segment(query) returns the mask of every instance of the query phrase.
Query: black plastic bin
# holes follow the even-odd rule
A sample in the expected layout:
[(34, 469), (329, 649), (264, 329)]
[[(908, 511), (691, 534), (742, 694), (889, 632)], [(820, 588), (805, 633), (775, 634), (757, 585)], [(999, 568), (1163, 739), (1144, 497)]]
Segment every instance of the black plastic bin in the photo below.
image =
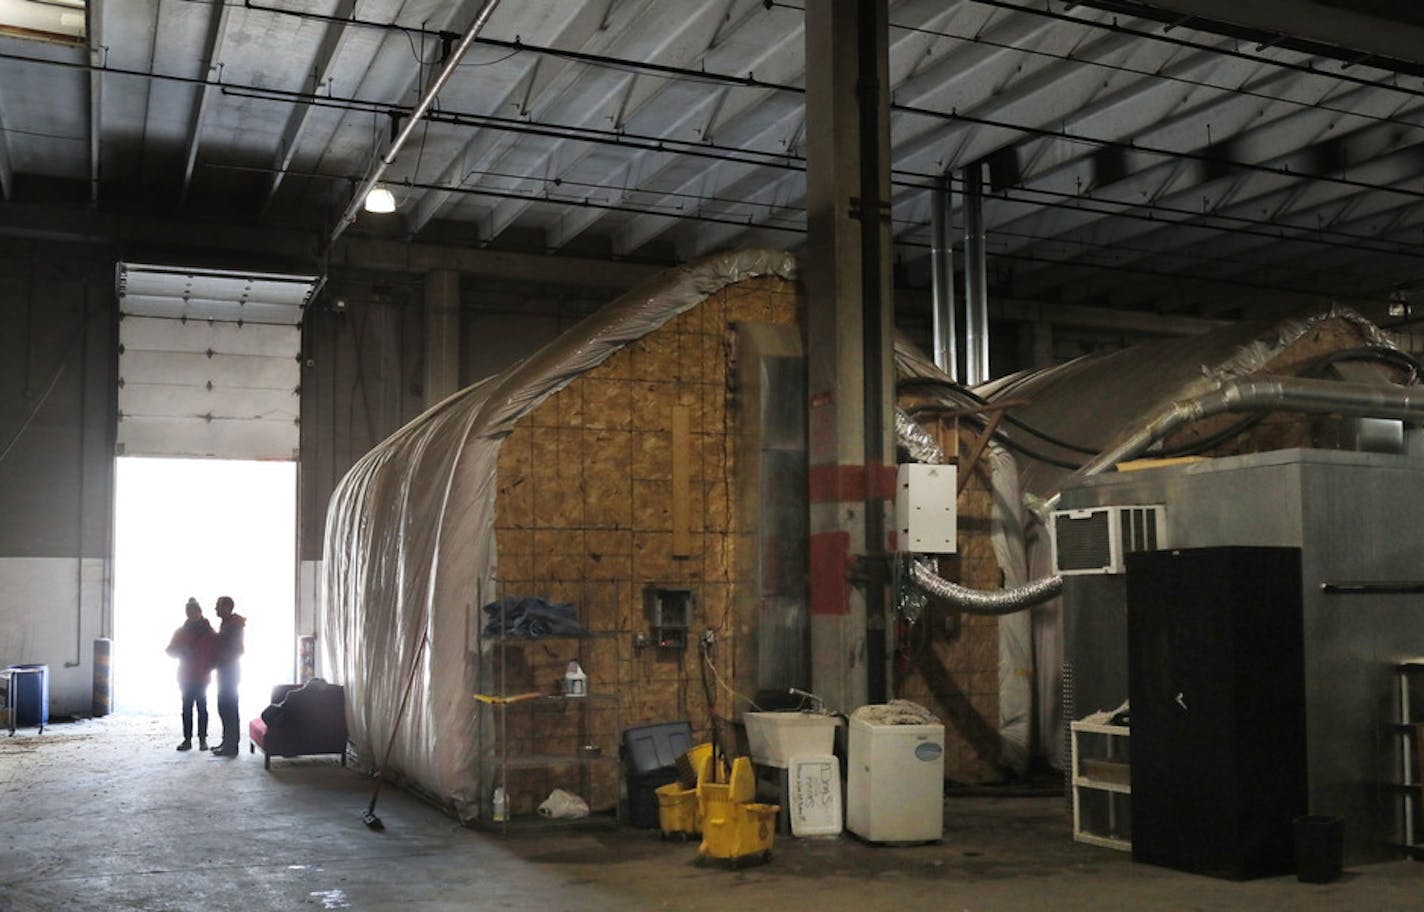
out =
[(630, 776), (639, 776), (675, 768), (678, 759), (692, 747), (690, 722), (684, 720), (628, 728), (623, 732), (622, 747), (623, 762)]
[(8, 670), (17, 673), (12, 676), (12, 683), (16, 722), (22, 726), (38, 726), (42, 728), (49, 723), (49, 694), (48, 665), (43, 663), (8, 665)]
[(1306, 815), (1294, 819), (1294, 852), (1298, 880), (1307, 883), (1330, 883), (1341, 875), (1343, 855), (1344, 819), (1337, 817), (1318, 815)]
[(659, 803), (654, 789), (678, 780), (676, 761), (691, 748), (691, 727), (687, 720), (628, 728), (623, 732), (621, 754), (626, 776), (626, 789), (629, 824), (637, 828), (651, 829), (659, 827)]
[(654, 829), (660, 827), (659, 803), (655, 790), (659, 787), (678, 781), (676, 769), (668, 769), (639, 776), (629, 775), (627, 782), (628, 806), (628, 822), (632, 827), (644, 829)]

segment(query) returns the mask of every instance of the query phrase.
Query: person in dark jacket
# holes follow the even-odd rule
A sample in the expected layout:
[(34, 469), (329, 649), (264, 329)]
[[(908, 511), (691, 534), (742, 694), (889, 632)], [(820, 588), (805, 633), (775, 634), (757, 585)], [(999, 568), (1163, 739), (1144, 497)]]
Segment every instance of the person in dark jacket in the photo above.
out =
[(216, 756), (233, 757), (237, 756), (240, 737), (238, 701), (239, 661), (244, 649), (244, 632), (246, 619), (234, 612), (234, 602), (231, 597), (222, 596), (217, 599), (215, 610), (221, 622), (216, 641), (214, 660), (218, 681), (217, 706), (223, 730), (221, 743), (211, 751)]
[(166, 650), (167, 654), (179, 659), (178, 680), (182, 697), (182, 719), (183, 739), (176, 750), (186, 751), (192, 748), (193, 718), (196, 709), (198, 741), (200, 750), (207, 750), (208, 715), (206, 692), (211, 676), (216, 635), (196, 599), (189, 597), (185, 607), (187, 619), (174, 633)]

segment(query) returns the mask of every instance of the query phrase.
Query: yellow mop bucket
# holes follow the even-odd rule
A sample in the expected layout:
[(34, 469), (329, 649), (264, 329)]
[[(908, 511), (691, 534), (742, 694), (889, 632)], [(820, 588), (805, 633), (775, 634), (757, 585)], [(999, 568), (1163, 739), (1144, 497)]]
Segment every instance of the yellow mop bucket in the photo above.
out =
[(663, 837), (678, 836), (684, 837), (698, 835), (701, 831), (698, 809), (697, 793), (695, 788), (684, 789), (679, 783), (675, 782), (655, 788), (655, 792), (659, 806), (659, 824)]
[(751, 802), (755, 795), (755, 778), (749, 758), (741, 757), (734, 759), (727, 783), (711, 782), (714, 772), (712, 760), (709, 756), (696, 789), (702, 827), (702, 841), (699, 847), (699, 855), (736, 862), (754, 856), (769, 857), (774, 837), (779, 806)]

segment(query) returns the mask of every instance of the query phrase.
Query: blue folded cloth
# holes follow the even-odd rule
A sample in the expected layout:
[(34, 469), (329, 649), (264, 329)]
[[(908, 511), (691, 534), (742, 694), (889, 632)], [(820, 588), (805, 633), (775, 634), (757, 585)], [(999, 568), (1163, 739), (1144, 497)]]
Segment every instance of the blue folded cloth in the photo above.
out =
[(584, 636), (588, 632), (579, 622), (575, 608), (568, 603), (554, 603), (539, 597), (518, 597), (508, 596), (483, 607), (488, 619), (483, 632), (485, 636), (514, 636), (532, 638), (552, 636)]

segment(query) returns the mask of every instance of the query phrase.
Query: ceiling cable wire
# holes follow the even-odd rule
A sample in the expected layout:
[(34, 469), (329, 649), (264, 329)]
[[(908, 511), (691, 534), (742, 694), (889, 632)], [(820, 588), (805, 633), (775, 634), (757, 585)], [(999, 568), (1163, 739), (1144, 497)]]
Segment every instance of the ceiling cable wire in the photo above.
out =
[[(1065, 128), (1040, 127), (974, 115), (902, 104), (892, 104), (892, 110), (911, 115), (1000, 129), (1037, 138), (1138, 153), (1168, 159), (1192, 161), (1218, 167), (1269, 174), (1297, 180), (1312, 181), (1423, 199), (1424, 191), (1317, 173), (1293, 170), (1289, 167), (1239, 161), (1202, 152), (1185, 152), (1147, 145), (1128, 140), (1115, 140), (1070, 132)], [(339, 102), (353, 110), (375, 110), (393, 116), (405, 116), (411, 110), (405, 105), (357, 99), (347, 99), (265, 87), (238, 86), (217, 80), (156, 74), (81, 61), (53, 60), (0, 52), (0, 58), (144, 78), (170, 79), (191, 84), (219, 87), (227, 95), (313, 104)], [(463, 114), (452, 116), (450, 112), (440, 112), (451, 124), (479, 126), (530, 122), (485, 115)], [(700, 141), (655, 139), (656, 151), (672, 151), (695, 156), (694, 148), (716, 147)], [(762, 88), (804, 95), (804, 87), (754, 80), (743, 83)], [(746, 154), (781, 160), (801, 158), (792, 153), (762, 152), (738, 150)], [(629, 136), (621, 131), (602, 131), (613, 136)], [(677, 144), (679, 149), (662, 148), (663, 144)], [(427, 112), (427, 116), (435, 117), (435, 112)]]
[[(453, 187), (410, 180), (392, 180), (387, 183), (391, 187), (421, 190), (440, 190), (465, 196), (504, 199), (641, 215), (647, 215), (735, 227), (747, 231), (762, 230), (804, 235), (806, 231), (804, 220), (786, 224), (711, 214), (704, 211), (658, 209), (626, 203), (610, 203), (586, 197), (560, 196), (549, 193), (539, 194), (472, 186)], [(1172, 273), (1105, 262), (1100, 264), (1077, 259), (1036, 256), (994, 249), (991, 240), (989, 254), (997, 259), (1082, 268), (1110, 268), (1121, 272), (1181, 280), (1181, 276)], [(1326, 292), (1320, 289), (1204, 276), (1203, 281), (1259, 290), (1271, 290), (1314, 297), (1328, 296), (1334, 299), (1378, 303), (1382, 298), (1366, 294)], [(270, 173), (271, 167), (203, 163), (203, 167)], [(906, 249), (929, 249), (930, 243), (902, 238), (895, 239), (895, 246)], [(1114, 252), (1123, 249), (1120, 245), (1095, 245), (1079, 241), (1074, 243), (1094, 252)], [(1202, 262), (1237, 267), (1245, 264), (1236, 261), (1199, 255), (1195, 258)], [(330, 174), (292, 172), (293, 176), (342, 181), (351, 178)], [(1069, 243), (1057, 238), (1020, 233), (1021, 238), (1046, 243)], [(1154, 251), (1154, 255), (1172, 256), (1168, 252)], [(1342, 278), (1338, 270), (1332, 270), (1333, 277)]]
[[(994, 41), (979, 35), (950, 33), (927, 28), (892, 22), (888, 26), (892, 28), (972, 43), (1030, 56), (1037, 56), (1059, 61), (1207, 89), (1292, 106), (1375, 122), (1424, 129), (1424, 122), (1401, 119), (1393, 116), (1373, 114), (1320, 102), (1304, 101), (1238, 86), (1224, 85), (1203, 80), (1173, 75), (1166, 72), (1090, 59), (1066, 53), (1059, 53)], [(777, 6), (790, 6), (778, 2)]]
[[(1263, 236), (1271, 239), (1411, 257), (1424, 255), (1407, 249), (1390, 250), (1331, 241), (1329, 235), (1385, 243), (1365, 236), (1328, 229), (1301, 227), (1302, 235), (1280, 235), (1278, 223), (1174, 208), (1152, 202), (1137, 202), (1079, 195), (1022, 186), (993, 192), (997, 198), (1055, 208), (1093, 211), (1104, 215), (1146, 221), (1163, 227), (1182, 223), (1154, 216), (1153, 212), (1166, 212), (1196, 219), (1218, 219), (1270, 227), (1270, 232), (1220, 226), (1193, 226), (1207, 230)], [(760, 152), (698, 141), (642, 137), (620, 131), (592, 131), (588, 129), (543, 125), (533, 121), (435, 110), (427, 113), (428, 120), (456, 125), (495, 127), (528, 134), (710, 159), (718, 161), (804, 172), (804, 157), (792, 153)], [(409, 111), (402, 105), (267, 88), (245, 88), (218, 81), (150, 73), (111, 66), (42, 59), (0, 52), (0, 58), (112, 73), (118, 75), (220, 87), (224, 94), (290, 104), (305, 104), (389, 116)], [(923, 191), (929, 191), (935, 176), (916, 172), (898, 172), (914, 179), (895, 179), (896, 186)], [(1097, 209), (1090, 203), (1147, 210), (1143, 213)], [(1058, 197), (1059, 202), (1022, 197), (1016, 193)], [(434, 184), (435, 190), (452, 191), (455, 187)]]
[[(1017, 132), (1040, 139), (1052, 139), (1103, 148), (1108, 148), (1243, 170), (1398, 194), (1424, 199), (1424, 191), (1379, 185), (1332, 175), (1298, 171), (1287, 167), (1240, 161), (1203, 152), (1185, 152), (1124, 140), (1117, 140), (1070, 132), (1067, 128), (1048, 128), (962, 113), (955, 109), (944, 111), (892, 102), (890, 109), (901, 113)], [(569, 51), (515, 41), (484, 38), (478, 41), (494, 46), (526, 50), (533, 53), (560, 56), (586, 63), (635, 67), (644, 72), (686, 76), (755, 88), (805, 95), (805, 86), (759, 80), (752, 74), (739, 76), (576, 51)], [(322, 20), (363, 24), (369, 27), (424, 32), (428, 30), (281, 9), (245, 0), (249, 8)], [(1188, 42), (1163, 36), (1163, 39), (1204, 51), (1243, 57), (1239, 52), (1198, 42)], [(1423, 99), (1424, 91), (1407, 90), (1388, 84), (1351, 77), (1345, 80), (1380, 89), (1391, 88)], [(970, 0), (977, 3), (1036, 13), (1040, 11), (995, 0)], [(1063, 14), (1041, 13), (1083, 25), (1100, 25)], [(1310, 68), (1312, 74), (1332, 79), (1346, 79), (1343, 75), (1329, 74)], [(1274, 64), (1270, 59), (1244, 55), (1246, 59), (1259, 63)], [(772, 2), (794, 10), (803, 8)], [(1139, 33), (1143, 37), (1157, 37), (1147, 33)]]
[[(534, 120), (440, 111), (430, 113), (427, 119), (457, 125), (491, 126), (520, 133), (697, 157), (738, 164), (771, 167), (789, 171), (805, 171), (805, 158), (793, 153), (761, 152), (701, 141), (668, 139), (620, 131), (538, 123)], [(1184, 222), (1160, 217), (1154, 213), (1172, 213), (1194, 220), (1217, 219), (1261, 226), (1263, 230), (1253, 231), (1216, 226), (1191, 226), (1211, 230), (1254, 235), (1274, 240), (1296, 241), (1371, 252), (1424, 258), (1424, 253), (1404, 244), (1392, 249), (1334, 242), (1310, 236), (1335, 233), (1319, 226), (1295, 226), (1303, 234), (1284, 236), (1278, 222), (1179, 208), (1150, 201), (1139, 202), (1087, 196), (1016, 185), (1011, 191), (1004, 188), (993, 192), (996, 198), (1053, 208), (1098, 212), (1103, 215), (1136, 219), (1162, 227)], [(922, 191), (932, 190), (936, 175), (911, 171), (896, 171), (909, 178), (891, 178), (895, 186)], [(240, 90), (229, 88), (223, 91), (236, 96), (284, 101), (289, 93), (283, 90)], [(354, 110), (366, 110), (346, 100), (316, 95), (303, 95), (304, 103)], [(1083, 205), (1088, 202), (1146, 210), (1146, 214), (1110, 211)], [(1369, 244), (1396, 243), (1349, 232), (1340, 235)], [(1009, 195), (1013, 193), (1025, 193), (1059, 199), (1058, 203)], [(372, 102), (353, 102), (357, 105), (375, 105), (371, 110), (389, 111), (389, 106)], [(441, 186), (443, 190), (452, 190), (457, 185)], [(951, 181), (963, 183), (957, 175)]]
[[(1318, 227), (1296, 226), (1303, 234), (1284, 235), (1277, 222), (1169, 207), (1151, 201), (1139, 202), (1078, 195), (1017, 185), (1012, 192), (1055, 197), (1065, 201), (1056, 205), (1048, 200), (1013, 197), (1003, 190), (994, 192), (998, 198), (1048, 207), (1094, 211), (1107, 216), (1139, 219), (1165, 227), (1183, 222), (1154, 215), (1163, 211), (1195, 220), (1208, 219), (1230, 221), (1248, 225), (1270, 226), (1268, 232), (1214, 225), (1191, 225), (1199, 229), (1256, 235), (1273, 240), (1306, 243), (1403, 256), (1424, 256), (1407, 249), (1385, 249), (1338, 243), (1326, 238), (1334, 236), (1376, 243), (1388, 243), (1367, 236)], [(744, 150), (699, 141), (641, 137), (621, 131), (590, 131), (586, 128), (548, 127), (529, 121), (445, 111), (430, 111), (426, 118), (455, 125), (488, 126), (536, 135), (698, 157), (734, 163), (804, 171), (804, 158), (793, 153)], [(220, 87), (225, 94), (288, 103), (301, 103), (396, 116), (410, 109), (402, 105), (264, 88), (245, 88), (218, 81), (145, 72), (104, 65), (42, 59), (0, 52), (0, 58), (105, 72), (135, 77)], [(918, 178), (921, 182), (897, 180), (896, 185), (927, 192), (935, 176), (900, 171)], [(1087, 203), (1141, 209), (1146, 213), (1106, 210), (1083, 205)], [(1400, 188), (1351, 182), (1355, 186), (1399, 192)], [(1287, 172), (1293, 177), (1310, 177), (1293, 172)], [(438, 190), (455, 190), (449, 186), (438, 186)]]
[[(1202, 50), (1251, 62), (1279, 67), (1321, 78), (1417, 97), (1424, 98), (1424, 90), (1407, 88), (1394, 80), (1383, 80), (1354, 76), (1344, 72), (1328, 72), (1310, 63), (1298, 63), (1241, 51), (1238, 47), (1230, 49), (1164, 34), (1170, 26), (1165, 26), (1162, 33), (1121, 25), (1116, 17), (1107, 22), (1074, 16), (1064, 12), (1054, 12), (1046, 1), (1042, 7), (1021, 5), (1003, 0), (969, 0), (982, 5), (1071, 23), (1081, 26), (1196, 50)], [(1342, 70), (1349, 65), (1341, 63)], [(1069, 9), (1078, 4), (1068, 4)]]

